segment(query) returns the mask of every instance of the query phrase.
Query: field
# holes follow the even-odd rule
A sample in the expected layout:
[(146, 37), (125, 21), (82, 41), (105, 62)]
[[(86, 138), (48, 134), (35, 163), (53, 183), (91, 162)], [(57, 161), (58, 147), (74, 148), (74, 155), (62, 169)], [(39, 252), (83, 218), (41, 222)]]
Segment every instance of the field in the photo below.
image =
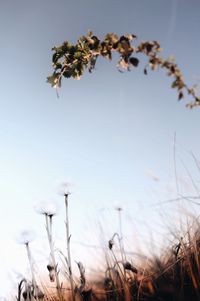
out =
[[(50, 259), (46, 271), (49, 284), (40, 283), (34, 269), (33, 264), (30, 241), (24, 232), (24, 241), (30, 266), (30, 271), (31, 279), (22, 278), (18, 286), (17, 297), (17, 301), (42, 300), (62, 301), (66, 300), (101, 301), (122, 301), (129, 300), (146, 301), (150, 300), (155, 301), (178, 301), (200, 300), (200, 241), (199, 222), (198, 218), (192, 216), (186, 226), (182, 228), (182, 233), (179, 231), (177, 235), (173, 233), (174, 238), (170, 246), (165, 245), (164, 250), (159, 254), (147, 257), (141, 255), (137, 263), (135, 256), (132, 260), (127, 254), (124, 246), (122, 232), (114, 233), (107, 243), (107, 249), (102, 260), (104, 272), (97, 272), (95, 276), (86, 275), (83, 263), (77, 262), (79, 272), (78, 276), (73, 274), (72, 269), (70, 246), (68, 200), (68, 194), (65, 194), (66, 224), (66, 254), (60, 251), (60, 259), (62, 264), (62, 268), (59, 267), (56, 254), (52, 229), (53, 225), (54, 212), (50, 209), (41, 211), (45, 218), (47, 237), (49, 247)], [(118, 207), (119, 219), (120, 226), (122, 209)]]

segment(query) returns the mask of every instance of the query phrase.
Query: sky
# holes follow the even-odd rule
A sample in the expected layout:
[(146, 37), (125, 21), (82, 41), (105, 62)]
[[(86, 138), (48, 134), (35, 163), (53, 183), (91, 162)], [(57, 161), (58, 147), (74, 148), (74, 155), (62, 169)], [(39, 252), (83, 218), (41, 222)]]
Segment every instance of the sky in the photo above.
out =
[(161, 214), (172, 215), (173, 220), (177, 209), (177, 205), (154, 206), (159, 202), (176, 197), (178, 193), (189, 195), (198, 195), (199, 173), (193, 155), (198, 161), (200, 152), (199, 133), (199, 120), (200, 108), (190, 110), (185, 107), (186, 101), (177, 102), (177, 93), (170, 88), (171, 80), (161, 71), (151, 72), (144, 77), (142, 65), (146, 62), (141, 60), (141, 66), (131, 72), (119, 73), (116, 68), (115, 63), (100, 59), (93, 74), (85, 73), (80, 81), (64, 80), (58, 99), (55, 91), (46, 82), (46, 77), (52, 72), (51, 63), (52, 47), (60, 44), (65, 40), (75, 43), (80, 36), (91, 30), (102, 39), (107, 32), (114, 32), (118, 34), (131, 33), (138, 35), (138, 41), (153, 40), (159, 41), (163, 49), (163, 57), (174, 56), (184, 76), (185, 81), (191, 85), (200, 81), (199, 54), (200, 2), (196, 0), (144, 0), (106, 1), (102, 0), (12, 1), (0, 1), (0, 35), (1, 39), (0, 74), (1, 89), (0, 106), (0, 235), (1, 239), (0, 258), (0, 296), (15, 296), (12, 290), (21, 276), (27, 274), (27, 262), (24, 246), (17, 243), (20, 231), (29, 229), (35, 233), (33, 245), (35, 257), (42, 261), (46, 249), (44, 219), (34, 208), (42, 201), (54, 202), (58, 208), (58, 213), (55, 218), (55, 238), (61, 241), (64, 234), (64, 204), (62, 198), (58, 193), (60, 183), (67, 181), (71, 182), (70, 210), (73, 256), (75, 260), (89, 261), (86, 255), (84, 244), (92, 245), (99, 244), (99, 223), (102, 223), (107, 238), (118, 230), (117, 213), (115, 209), (118, 205), (123, 208), (123, 224), (126, 239), (131, 244), (136, 241), (148, 239), (150, 231), (160, 239), (164, 220)]

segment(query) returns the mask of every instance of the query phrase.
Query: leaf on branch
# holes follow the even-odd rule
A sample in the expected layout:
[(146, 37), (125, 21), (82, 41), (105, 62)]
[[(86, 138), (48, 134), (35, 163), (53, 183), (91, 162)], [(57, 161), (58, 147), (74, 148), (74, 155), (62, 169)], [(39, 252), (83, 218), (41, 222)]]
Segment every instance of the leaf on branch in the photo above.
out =
[(50, 83), (53, 88), (56, 88), (61, 87), (61, 78), (60, 73), (53, 73), (52, 75), (47, 77), (47, 82)]
[(117, 69), (121, 68), (122, 69), (129, 70), (129, 64), (130, 63), (126, 62), (122, 57), (118, 63), (117, 67), (119, 68)]
[(171, 88), (176, 88), (178, 86), (178, 82), (176, 78), (172, 83), (171, 86)]
[(144, 68), (144, 74), (147, 75), (147, 70), (148, 69)]
[(129, 57), (129, 62), (135, 67), (137, 67), (139, 63), (139, 60), (135, 57), (131, 57), (130, 59)]
[(182, 91), (180, 91), (178, 95), (178, 100), (181, 100), (184, 96)]

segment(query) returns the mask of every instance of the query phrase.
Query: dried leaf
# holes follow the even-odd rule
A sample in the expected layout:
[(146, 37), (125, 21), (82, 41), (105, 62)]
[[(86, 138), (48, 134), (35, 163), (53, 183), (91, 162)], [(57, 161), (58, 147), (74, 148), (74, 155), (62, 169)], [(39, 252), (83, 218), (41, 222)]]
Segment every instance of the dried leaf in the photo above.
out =
[(139, 63), (139, 60), (135, 57), (131, 57), (130, 59), (129, 57), (129, 62), (135, 67), (137, 67)]

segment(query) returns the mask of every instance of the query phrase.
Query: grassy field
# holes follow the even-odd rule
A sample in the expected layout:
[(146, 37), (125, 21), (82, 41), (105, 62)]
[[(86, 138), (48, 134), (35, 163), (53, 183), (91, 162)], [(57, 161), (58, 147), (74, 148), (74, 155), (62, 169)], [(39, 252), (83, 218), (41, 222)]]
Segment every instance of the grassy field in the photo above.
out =
[[(190, 224), (178, 235), (174, 235), (174, 243), (166, 247), (159, 256), (154, 255), (147, 257), (143, 257), (143, 260), (137, 261), (127, 256), (123, 241), (123, 236), (120, 229), (119, 233), (114, 233), (107, 243), (107, 249), (104, 261), (104, 272), (99, 273), (93, 278), (86, 276), (85, 268), (81, 262), (77, 262), (77, 266), (79, 271), (79, 276), (73, 274), (72, 270), (70, 246), (68, 203), (68, 193), (63, 196), (65, 200), (66, 220), (66, 250), (65, 254), (59, 251), (60, 258), (62, 265), (62, 273), (56, 254), (57, 250), (54, 244), (53, 231), (53, 224), (54, 212), (51, 208), (47, 210), (41, 210), (40, 213), (44, 215), (46, 226), (47, 237), (49, 248), (50, 259), (46, 269), (46, 274), (49, 278), (50, 286), (39, 281), (34, 269), (30, 241), (25, 234), (23, 244), (24, 242), (30, 266), (30, 279), (23, 278), (18, 285), (17, 296), (17, 301), (48, 300), (55, 300), (62, 301), (67, 300), (76, 301), (80, 300), (87, 301), (127, 301), (131, 300), (144, 301), (169, 301), (191, 301), (200, 300), (200, 242), (199, 219), (193, 217)], [(120, 216), (122, 208), (118, 208)]]

